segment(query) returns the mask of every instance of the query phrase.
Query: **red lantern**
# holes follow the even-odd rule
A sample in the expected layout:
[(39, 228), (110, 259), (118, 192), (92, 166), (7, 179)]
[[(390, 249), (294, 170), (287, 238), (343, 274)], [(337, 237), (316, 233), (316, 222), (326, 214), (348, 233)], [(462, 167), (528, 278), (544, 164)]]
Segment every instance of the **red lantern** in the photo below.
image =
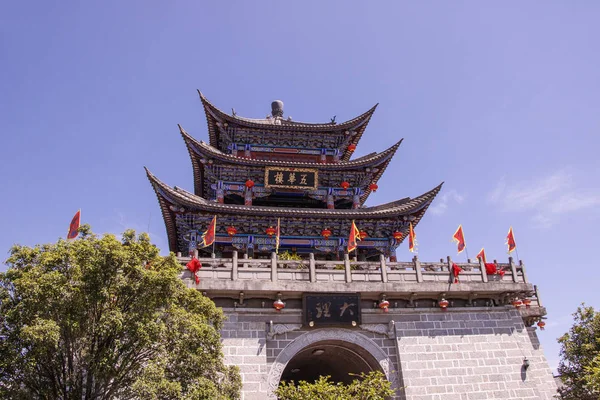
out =
[(364, 239), (369, 236), (368, 235), (365, 231), (360, 231), (359, 236), (362, 239)]
[(527, 298), (525, 298), (524, 300), (523, 298), (522, 304), (523, 302), (523, 306), (524, 304), (526, 308), (530, 308), (531, 304), (531, 300)]
[(280, 311), (284, 308), (285, 308), (285, 304), (281, 299), (279, 296), (273, 303), (273, 307), (279, 312)]
[(519, 299), (514, 299), (516, 300), (513, 300), (512, 304), (515, 308), (519, 309), (522, 306), (523, 302)]
[(327, 228), (326, 228), (321, 231), (321, 235), (327, 240), (331, 235), (332, 232)]
[(449, 301), (443, 298), (439, 301), (439, 307), (443, 310), (441, 311), (446, 311), (449, 305)]
[(350, 183), (346, 181), (344, 181), (339, 185), (345, 190), (346, 190), (350, 187)]
[(394, 232), (393, 233), (393, 237), (395, 240), (399, 240), (402, 239), (403, 235), (401, 232), (397, 231), (396, 231)]
[(383, 312), (387, 313), (389, 308), (390, 303), (384, 297), (380, 302), (379, 304), (379, 308), (383, 310)]
[(541, 329), (539, 330), (544, 330), (546, 323), (542, 320), (540, 320), (537, 324), (537, 326)]
[(250, 189), (251, 188), (255, 185), (254, 181), (253, 181), (250, 179), (249, 179), (245, 182), (245, 186)]
[(227, 233), (231, 236), (233, 236), (237, 234), (237, 229), (233, 226), (231, 226), (226, 229)]
[(266, 234), (270, 237), (272, 237), (276, 232), (275, 227), (274, 229), (271, 225), (270, 227), (266, 229)]
[(369, 190), (373, 191), (371, 192), (376, 192), (378, 188), (378, 185), (374, 183), (371, 183), (369, 186)]
[(350, 144), (349, 145), (347, 149), (349, 150), (347, 151), (354, 152), (356, 149), (356, 144), (352, 144), (354, 143)]

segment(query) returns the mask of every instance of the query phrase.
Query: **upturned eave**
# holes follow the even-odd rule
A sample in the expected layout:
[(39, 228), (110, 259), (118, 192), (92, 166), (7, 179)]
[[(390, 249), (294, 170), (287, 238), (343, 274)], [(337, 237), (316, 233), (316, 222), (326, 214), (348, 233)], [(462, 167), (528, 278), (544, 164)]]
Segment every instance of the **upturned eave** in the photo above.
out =
[[(208, 127), (209, 139), (209, 143), (218, 149), (218, 129), (216, 125), (217, 122), (225, 122), (252, 129), (266, 129), (278, 131), (289, 131), (302, 132), (306, 134), (322, 135), (327, 133), (338, 135), (343, 132), (353, 129), (356, 133), (350, 142), (356, 145), (362, 136), (378, 104), (376, 104), (370, 109), (364, 113), (350, 120), (340, 123), (310, 123), (294, 121), (284, 119), (278, 120), (278, 124), (271, 123), (266, 119), (251, 119), (228, 114), (224, 112), (215, 106), (198, 90), (199, 95), (206, 115)], [(345, 148), (341, 156), (342, 161), (348, 161), (353, 153)]]
[(429, 191), (417, 197), (400, 200), (377, 206), (354, 209), (340, 209), (300, 208), (253, 206), (226, 204), (210, 201), (177, 187), (171, 187), (163, 183), (146, 168), (147, 175), (155, 190), (160, 195), (174, 204), (193, 209), (216, 213), (254, 215), (264, 215), (276, 217), (302, 216), (307, 217), (323, 217), (353, 219), (359, 219), (382, 218), (412, 213), (429, 206), (441, 189), (443, 183)]

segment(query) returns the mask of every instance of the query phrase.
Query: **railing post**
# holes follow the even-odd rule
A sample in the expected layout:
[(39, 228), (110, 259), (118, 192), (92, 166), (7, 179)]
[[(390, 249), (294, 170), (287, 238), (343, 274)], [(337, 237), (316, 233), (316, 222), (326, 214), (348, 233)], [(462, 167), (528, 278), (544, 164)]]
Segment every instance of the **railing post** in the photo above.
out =
[(177, 252), (176, 255), (179, 259), (180, 258), (182, 257), (182, 253), (181, 252)]
[(387, 283), (388, 281), (387, 272), (387, 268), (385, 258), (386, 257), (382, 254), (380, 254), (380, 265), (382, 281), (383, 283)]
[(193, 256), (196, 258), (198, 258), (198, 251), (199, 250), (195, 249), (193, 251)]
[(482, 257), (478, 258), (479, 262), (480, 270), (482, 278), (482, 281), (485, 283), (489, 282), (488, 281), (487, 270), (486, 272), (485, 264), (482, 258), (480, 258)]
[(521, 269), (523, 280), (524, 283), (528, 283), (527, 275), (526, 274), (525, 267), (522, 261), (523, 260), (519, 260), (519, 265)]
[(348, 253), (344, 253), (344, 258), (345, 274), (346, 282), (352, 282), (351, 270), (349, 258), (349, 254)]
[(421, 268), (420, 261), (419, 261), (417, 256), (415, 255), (413, 258), (414, 267), (416, 272), (417, 282), (423, 282), (423, 278)]
[(534, 285), (534, 288), (535, 294), (538, 304), (539, 307), (542, 307), (542, 302), (540, 297), (539, 292), (537, 285)]
[(277, 254), (274, 252), (272, 252), (271, 255), (271, 281), (276, 282), (277, 280)]
[(513, 277), (513, 282), (517, 282), (518, 280), (516, 265), (515, 264), (512, 257), (509, 257), (509, 262)]
[[(248, 259), (248, 254), (246, 253), (243, 254), (243, 259), (246, 260)], [(243, 263), (243, 268), (247, 268), (248, 266), (248, 264), (247, 263)]]
[(310, 253), (309, 256), (309, 272), (310, 282), (316, 282), (316, 269), (315, 262), (314, 253)]
[(449, 274), (449, 281), (451, 284), (454, 280), (453, 279), (453, 271), (452, 264), (453, 264), (450, 256), (447, 256), (447, 262)]
[(232, 253), (232, 272), (231, 279), (235, 281), (238, 277), (238, 252), (234, 250)]

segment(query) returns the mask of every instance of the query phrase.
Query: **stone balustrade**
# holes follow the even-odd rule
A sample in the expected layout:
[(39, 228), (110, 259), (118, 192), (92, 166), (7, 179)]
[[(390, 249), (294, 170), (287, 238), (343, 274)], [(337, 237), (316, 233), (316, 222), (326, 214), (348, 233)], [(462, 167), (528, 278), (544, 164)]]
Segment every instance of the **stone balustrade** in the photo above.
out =
[[(306, 260), (279, 260), (274, 252), (270, 259), (257, 259), (239, 258), (235, 251), (232, 258), (200, 258), (203, 267), (197, 276), (201, 279), (242, 281), (248, 280), (311, 282), (369, 282), (392, 283), (453, 282), (452, 264), (456, 263), (462, 270), (458, 276), (459, 282), (486, 283), (490, 282), (511, 283), (528, 283), (523, 262), (516, 264), (510, 256), (507, 264), (494, 262), (503, 274), (488, 275), (483, 262), (453, 262), (450, 257), (438, 262), (422, 262), (415, 256), (411, 262), (388, 262), (382, 255), (379, 262), (351, 260), (346, 254), (343, 260), (337, 261), (316, 260), (313, 254)], [(189, 261), (190, 257), (178, 257), (183, 266)]]
[[(437, 262), (422, 262), (415, 256), (411, 262), (389, 262), (382, 256), (378, 262), (351, 260), (347, 255), (340, 261), (316, 260), (312, 253), (307, 260), (280, 260), (274, 252), (269, 259), (258, 259), (239, 258), (236, 251), (231, 258), (198, 258), (203, 267), (195, 274), (200, 279), (198, 284), (186, 266), (191, 257), (177, 257), (183, 268), (182, 278), (189, 287), (206, 292), (210, 297), (233, 298), (244, 292), (247, 297), (273, 298), (279, 292), (286, 298), (301, 298), (302, 293), (312, 292), (335, 293), (360, 293), (363, 299), (377, 300), (383, 294), (395, 299), (404, 299), (412, 304), (413, 300), (436, 307), (438, 299), (447, 298), (453, 305), (455, 301), (469, 307), (476, 301), (481, 304), (511, 305), (514, 299), (528, 299), (529, 305), (521, 307), (521, 315), (529, 321), (536, 321), (545, 313), (537, 288), (529, 282), (522, 262), (516, 263), (509, 257), (507, 264), (494, 261), (497, 270), (503, 273), (488, 274), (484, 262), (455, 262), (448, 257)], [(454, 263), (462, 269), (456, 283), (453, 271)]]

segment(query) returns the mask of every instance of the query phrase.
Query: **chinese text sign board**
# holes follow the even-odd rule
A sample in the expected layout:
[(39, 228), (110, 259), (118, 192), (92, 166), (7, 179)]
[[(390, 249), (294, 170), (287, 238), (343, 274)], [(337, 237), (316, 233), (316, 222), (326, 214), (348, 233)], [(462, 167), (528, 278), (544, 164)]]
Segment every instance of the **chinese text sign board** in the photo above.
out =
[(359, 294), (305, 294), (303, 297), (303, 303), (304, 323), (308, 325), (312, 322), (315, 326), (328, 325), (345, 325), (360, 324), (361, 320), (360, 309), (360, 298)]
[(268, 167), (265, 171), (265, 186), (268, 187), (291, 188), (298, 189), (316, 189), (318, 185), (318, 171), (310, 169), (288, 168), (276, 168)]

